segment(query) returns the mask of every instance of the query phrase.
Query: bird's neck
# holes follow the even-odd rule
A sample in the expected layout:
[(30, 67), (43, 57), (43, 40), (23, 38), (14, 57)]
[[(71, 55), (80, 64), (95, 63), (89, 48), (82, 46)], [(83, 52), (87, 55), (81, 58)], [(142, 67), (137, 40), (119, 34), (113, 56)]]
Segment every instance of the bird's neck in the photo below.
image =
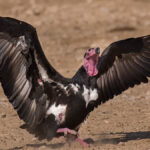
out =
[(96, 76), (95, 78), (95, 76), (91, 77), (88, 75), (84, 67), (82, 66), (74, 76), (72, 79), (72, 82), (80, 84), (84, 85), (83, 84), (87, 87), (95, 87)]
[(85, 69), (87, 73), (90, 77), (96, 76), (98, 74), (97, 65), (97, 61), (92, 59), (86, 60), (88, 59), (84, 59), (84, 62), (83, 66)]

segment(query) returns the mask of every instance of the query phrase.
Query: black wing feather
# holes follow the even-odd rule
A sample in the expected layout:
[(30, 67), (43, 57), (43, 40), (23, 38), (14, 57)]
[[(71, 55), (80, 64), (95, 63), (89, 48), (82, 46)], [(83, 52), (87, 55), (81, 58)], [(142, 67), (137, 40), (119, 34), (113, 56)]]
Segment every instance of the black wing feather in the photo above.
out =
[(130, 87), (134, 87), (134, 85), (138, 85), (142, 82), (147, 83), (148, 81), (147, 77), (150, 77), (150, 35), (142, 37), (136, 38), (132, 38), (112, 43), (111, 45), (106, 48), (99, 59), (98, 68), (99, 72), (97, 82), (98, 87), (100, 91), (100, 94), (103, 93), (98, 100), (100, 103), (105, 101), (111, 98), (113, 98), (114, 95), (118, 95), (119, 94)]
[[(52, 67), (48, 62), (41, 48), (37, 35), (36, 30), (30, 25), (24, 22), (15, 19), (9, 18), (0, 17), (0, 80), (5, 94), (14, 107), (17, 111), (20, 118), (24, 120), (28, 125), (36, 127), (42, 122), (46, 122), (44, 120), (46, 116), (47, 107), (46, 103), (48, 100), (50, 104), (51, 99), (50, 98), (54, 95), (49, 96), (49, 93), (54, 93), (51, 84), (54, 82), (67, 82), (65, 78), (64, 78), (58, 73)], [(38, 79), (42, 79), (43, 85), (38, 84)], [(49, 85), (45, 87), (45, 84)], [(44, 71), (44, 76), (43, 73), (43, 69)]]

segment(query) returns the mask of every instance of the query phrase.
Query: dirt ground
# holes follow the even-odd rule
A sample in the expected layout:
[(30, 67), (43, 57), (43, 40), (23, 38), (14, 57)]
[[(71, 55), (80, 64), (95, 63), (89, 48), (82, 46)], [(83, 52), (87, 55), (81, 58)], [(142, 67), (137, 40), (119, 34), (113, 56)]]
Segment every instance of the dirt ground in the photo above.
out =
[[(90, 47), (100, 46), (102, 50), (112, 42), (129, 37), (135, 37), (150, 34), (150, 0), (70, 0), (13, 0), (0, 0), (0, 16), (11, 16), (28, 22), (36, 27), (44, 51), (51, 64), (62, 74), (67, 77), (71, 77), (83, 63), (83, 56), (86, 49)], [(86, 150), (150, 150), (150, 87), (150, 82), (146, 85), (141, 85), (129, 90), (100, 106), (91, 113), (87, 120), (82, 126), (80, 130), (80, 137), (90, 143), (92, 145)], [(18, 117), (16, 113), (4, 95), (2, 89), (0, 89), (0, 150), (48, 150), (59, 149), (64, 150), (83, 149), (81, 145), (76, 142), (68, 144), (63, 137), (55, 138), (51, 141), (39, 141), (25, 130), (19, 127), (24, 123)]]

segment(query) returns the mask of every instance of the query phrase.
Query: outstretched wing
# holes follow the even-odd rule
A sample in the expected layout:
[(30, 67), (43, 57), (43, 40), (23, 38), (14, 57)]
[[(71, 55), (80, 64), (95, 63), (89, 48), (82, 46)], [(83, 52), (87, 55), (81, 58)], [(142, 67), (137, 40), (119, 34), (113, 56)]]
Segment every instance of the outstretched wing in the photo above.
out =
[(129, 88), (139, 84), (142, 82), (147, 83), (148, 81), (147, 77), (149, 77), (150, 75), (150, 35), (142, 37), (136, 38), (132, 38), (115, 42), (108, 46), (104, 51), (99, 59), (98, 69), (99, 71), (97, 82), (98, 87), (100, 91), (99, 103), (104, 102), (109, 99), (113, 98), (114, 96), (119, 94), (123, 91)]
[(50, 102), (50, 98), (53, 97), (53, 92), (51, 86), (49, 86), (53, 81), (62, 82), (65, 80), (61, 75), (56, 72), (48, 62), (45, 57), (37, 37), (36, 30), (30, 25), (24, 22), (20, 21), (10, 18), (4, 18), (0, 17), (0, 80), (5, 94), (14, 107), (17, 111), (21, 119), (22, 119), (27, 123), (32, 126), (34, 126), (38, 124), (42, 121), (45, 116), (45, 112)]

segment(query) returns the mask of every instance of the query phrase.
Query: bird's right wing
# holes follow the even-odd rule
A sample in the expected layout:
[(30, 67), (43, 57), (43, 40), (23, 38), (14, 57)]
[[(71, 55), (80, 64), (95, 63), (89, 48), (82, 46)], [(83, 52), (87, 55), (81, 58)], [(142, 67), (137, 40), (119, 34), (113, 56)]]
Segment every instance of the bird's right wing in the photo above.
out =
[(51, 66), (48, 62), (41, 48), (35, 29), (30, 25), (24, 22), (20, 21), (10, 18), (6, 18), (0, 17), (0, 80), (5, 94), (9, 100), (17, 111), (20, 118), (24, 120), (25, 122), (31, 126), (35, 126), (41, 123), (45, 117), (47, 108), (51, 103), (55, 93), (51, 85), (55, 83), (56, 80), (58, 82), (64, 80)]

